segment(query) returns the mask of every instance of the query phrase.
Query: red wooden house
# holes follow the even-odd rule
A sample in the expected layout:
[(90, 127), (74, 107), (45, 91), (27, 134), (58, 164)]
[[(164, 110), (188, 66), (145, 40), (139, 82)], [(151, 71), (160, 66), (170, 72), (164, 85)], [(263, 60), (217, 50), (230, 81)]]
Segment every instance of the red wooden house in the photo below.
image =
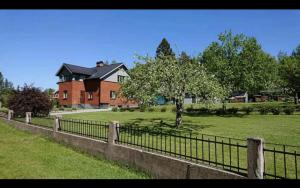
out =
[(126, 71), (128, 70), (125, 65), (121, 63), (110, 64), (106, 64), (101, 61), (96, 63), (96, 66), (91, 68), (83, 67), (64, 63), (55, 75), (59, 77), (59, 83), (58, 81), (59, 89), (59, 102), (60, 106), (71, 107), (94, 108), (114, 106), (136, 106), (136, 104), (118, 96), (118, 92), (120, 88), (120, 84), (125, 78), (129, 76)]

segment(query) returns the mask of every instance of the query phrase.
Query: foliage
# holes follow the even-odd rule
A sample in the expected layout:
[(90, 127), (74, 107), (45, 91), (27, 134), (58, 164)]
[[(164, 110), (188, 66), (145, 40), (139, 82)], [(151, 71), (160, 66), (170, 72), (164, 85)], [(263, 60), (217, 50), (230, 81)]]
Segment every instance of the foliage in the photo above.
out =
[(298, 48), (293, 52), (291, 56), (289, 56), (285, 54), (280, 54), (279, 57), (279, 65), (280, 69), (279, 73), (281, 77), (282, 80), (281, 85), (285, 92), (287, 94), (294, 97), (294, 103), (297, 104), (298, 102), (299, 95), (300, 91), (300, 81), (299, 83), (300, 77), (300, 57), (299, 53), (300, 46), (298, 46)]
[(282, 108), (278, 106), (274, 106), (274, 107), (269, 108), (269, 111), (274, 115), (279, 115), (282, 110)]
[(161, 42), (157, 48), (156, 51), (156, 57), (165, 56), (170, 56), (175, 57), (175, 55), (170, 46), (169, 42), (164, 38), (163, 38)]
[(118, 107), (113, 107), (112, 110), (113, 112), (117, 112), (118, 111)]
[(237, 114), (237, 113), (239, 109), (234, 107), (230, 108), (229, 108), (226, 110), (228, 114)]
[(167, 108), (166, 107), (162, 107), (160, 110), (160, 112), (166, 112), (167, 110)]
[(246, 106), (241, 109), (241, 111), (243, 111), (248, 115), (255, 110), (254, 109), (252, 106)]
[(26, 116), (25, 115), (26, 112), (32, 112), (32, 115), (35, 116), (38, 114), (44, 114), (48, 115), (51, 109), (51, 103), (47, 95), (38, 88), (34, 87), (31, 85), (27, 85), (25, 84), (23, 88), (19, 91), (14, 91), (11, 97), (8, 102), (9, 109), (12, 109), (16, 115)]
[(7, 113), (8, 113), (8, 109), (6, 108), (0, 108), (0, 112)]
[(8, 102), (9, 98), (12, 93), (13, 88), (14, 90), (13, 86), (12, 82), (11, 82), (4, 78), (1, 72), (0, 73), (0, 102), (3, 104), (1, 105), (6, 107), (8, 106)]
[(163, 96), (169, 99), (174, 99), (176, 103), (176, 126), (181, 125), (181, 115), (183, 111), (183, 106), (185, 94), (187, 93), (191, 95), (196, 96), (203, 102), (208, 103), (215, 102), (217, 97), (218, 98), (222, 97), (223, 92), (220, 85), (215, 77), (207, 73), (204, 66), (199, 63), (196, 59), (192, 59), (183, 52), (179, 58), (174, 58), (170, 56), (161, 56), (155, 59), (148, 57), (144, 57), (140, 56), (139, 59), (144, 63), (136, 63), (136, 65), (130, 72), (130, 78), (123, 83), (121, 88), (121, 92), (124, 96), (141, 101), (145, 105), (152, 105), (157, 96)]
[(247, 37), (242, 34), (233, 35), (231, 31), (219, 34), (219, 42), (213, 42), (209, 47), (205, 49), (203, 53), (200, 57), (202, 63), (204, 64), (208, 71), (214, 74), (225, 90), (227, 92), (225, 96), (229, 96), (234, 91), (247, 91), (250, 96), (257, 93), (261, 90), (269, 88), (274, 88), (277, 84), (278, 80), (277, 75), (277, 66), (275, 59), (262, 50), (261, 46), (254, 37)]
[(287, 115), (292, 115), (294, 113), (295, 109), (294, 107), (285, 107), (283, 110), (283, 112)]
[(146, 110), (148, 110), (148, 112), (153, 112), (154, 110), (154, 108), (150, 107)]

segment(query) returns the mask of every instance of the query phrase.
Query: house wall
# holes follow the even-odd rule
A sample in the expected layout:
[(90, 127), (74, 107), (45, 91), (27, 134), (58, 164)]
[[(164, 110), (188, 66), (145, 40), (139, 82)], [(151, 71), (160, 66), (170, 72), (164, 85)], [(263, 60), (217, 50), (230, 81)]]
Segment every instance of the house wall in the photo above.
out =
[[(99, 93), (100, 91), (99, 86), (100, 82), (99, 79), (94, 79), (92, 80), (86, 80), (84, 81), (85, 91), (85, 104), (88, 104), (92, 106), (98, 106), (99, 104), (100, 97)], [(88, 92), (92, 92), (93, 98), (94, 99), (90, 100), (88, 98)]]
[[(76, 105), (80, 104), (80, 92), (81, 90), (85, 90), (84, 88), (84, 84), (82, 81), (78, 81), (72, 80), (73, 81), (63, 82), (59, 83), (59, 104), (62, 105), (68, 105), (66, 106)], [(68, 93), (68, 97), (67, 99), (63, 99), (63, 93), (66, 89)]]
[(119, 70), (112, 74), (108, 77), (103, 80), (105, 81), (114, 82), (118, 82), (118, 75), (125, 76), (129, 76), (126, 71), (122, 68), (119, 69)]

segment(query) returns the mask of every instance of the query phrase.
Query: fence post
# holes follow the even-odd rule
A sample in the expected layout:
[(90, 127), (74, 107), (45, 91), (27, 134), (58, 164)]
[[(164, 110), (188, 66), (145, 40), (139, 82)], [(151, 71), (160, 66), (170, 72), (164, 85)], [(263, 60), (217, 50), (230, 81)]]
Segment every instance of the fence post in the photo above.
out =
[(30, 124), (31, 122), (31, 114), (33, 113), (29, 112), (26, 112), (26, 124)]
[(62, 117), (61, 115), (56, 115), (54, 121), (54, 132), (58, 132), (60, 129), (60, 124), (59, 119), (63, 118)]
[(248, 178), (251, 179), (263, 179), (264, 169), (264, 165), (263, 146), (263, 139), (259, 138), (248, 138), (247, 141), (247, 152), (248, 168), (247, 166), (248, 172)]
[(115, 141), (118, 137), (119, 129), (116, 128), (119, 127), (119, 122), (117, 121), (111, 121), (109, 125), (108, 136), (108, 143), (111, 144), (115, 144)]
[(13, 117), (13, 110), (8, 110), (8, 120), (11, 120)]

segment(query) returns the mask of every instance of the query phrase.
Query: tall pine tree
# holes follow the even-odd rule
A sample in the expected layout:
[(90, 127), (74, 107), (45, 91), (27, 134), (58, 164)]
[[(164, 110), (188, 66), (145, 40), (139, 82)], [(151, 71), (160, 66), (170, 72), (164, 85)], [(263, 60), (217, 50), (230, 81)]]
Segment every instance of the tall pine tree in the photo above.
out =
[(164, 38), (163, 38), (161, 42), (157, 48), (156, 53), (156, 57), (163, 56), (171, 56), (175, 57), (175, 53), (173, 52), (171, 47), (170, 46), (169, 42)]

